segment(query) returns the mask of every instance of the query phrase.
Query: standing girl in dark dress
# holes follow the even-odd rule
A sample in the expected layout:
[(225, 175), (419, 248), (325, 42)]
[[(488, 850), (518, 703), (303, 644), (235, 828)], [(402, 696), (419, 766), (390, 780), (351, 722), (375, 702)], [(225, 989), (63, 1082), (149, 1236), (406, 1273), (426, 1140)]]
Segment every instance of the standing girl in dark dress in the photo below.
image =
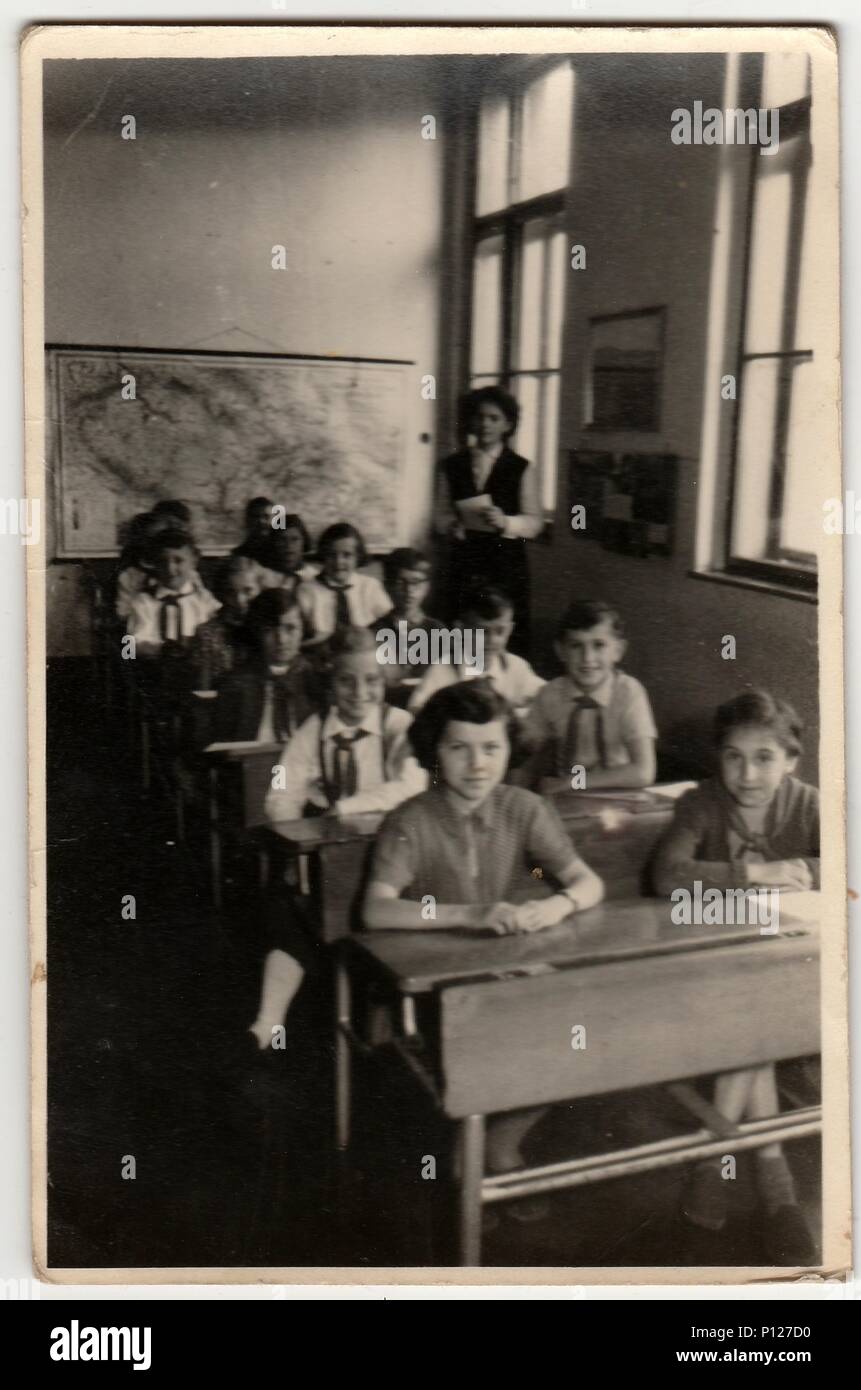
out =
[[(534, 465), (511, 449), (508, 442), (517, 427), (519, 406), (511, 394), (499, 386), (488, 386), (472, 391), (466, 399), (466, 421), (473, 444), (441, 462), (441, 524), (451, 537), (450, 566), (450, 602), (453, 615), (459, 612), (462, 593), (477, 581), (502, 589), (513, 600), (515, 627), (511, 647), (519, 653), (528, 653), (530, 620), (529, 573), (526, 542), (541, 533), (543, 520)], [(470, 499), (488, 498), (486, 505), (470, 505)]]

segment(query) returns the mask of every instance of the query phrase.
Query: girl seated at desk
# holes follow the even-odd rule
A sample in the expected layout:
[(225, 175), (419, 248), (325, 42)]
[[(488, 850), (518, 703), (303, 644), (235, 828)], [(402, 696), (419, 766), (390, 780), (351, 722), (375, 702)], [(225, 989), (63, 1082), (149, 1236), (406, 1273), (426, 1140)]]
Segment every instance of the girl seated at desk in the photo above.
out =
[[(284, 743), (315, 710), (315, 676), (311, 663), (300, 652), (304, 628), (295, 595), (287, 590), (272, 588), (258, 594), (248, 606), (245, 630), (251, 653), (248, 664), (225, 678), (219, 688), (214, 725), (214, 738), (220, 742)], [(231, 563), (252, 563), (240, 558)]]
[[(434, 694), (418, 714), (408, 734), (419, 762), (428, 772), (433, 786), (388, 814), (377, 841), (364, 908), (364, 923), (370, 929), (487, 931), (498, 935), (534, 932), (557, 925), (574, 912), (595, 906), (603, 897), (603, 883), (579, 856), (553, 808), (535, 793), (503, 783), (516, 734), (516, 719), (507, 703), (485, 682), (477, 680), (452, 685)], [(488, 1164), (497, 1173), (522, 1166), (521, 1142), (545, 1110), (532, 1108), (496, 1119), (489, 1129)], [(536, 867), (560, 885), (556, 892), (537, 899)], [(434, 917), (428, 921), (427, 902), (432, 902)]]
[[(720, 706), (715, 715), (714, 740), (717, 751), (718, 775), (705, 781), (678, 800), (673, 821), (656, 852), (653, 877), (656, 889), (663, 897), (700, 882), (701, 890), (767, 889), (808, 890), (819, 887), (819, 792), (793, 776), (802, 748), (802, 723), (791, 705), (763, 691), (749, 691)], [(815, 1250), (796, 1197), (793, 1177), (780, 1144), (770, 1144), (756, 1151), (758, 1185), (763, 1205), (763, 1235), (772, 1262), (807, 1265), (815, 1261)], [(779, 1106), (774, 1064), (719, 1075), (715, 1081), (714, 1107), (733, 1123), (778, 1114)], [(725, 1226), (734, 1184), (723, 1179), (720, 1159), (704, 1161), (695, 1168), (683, 1200), (683, 1215), (696, 1226), (716, 1232)]]

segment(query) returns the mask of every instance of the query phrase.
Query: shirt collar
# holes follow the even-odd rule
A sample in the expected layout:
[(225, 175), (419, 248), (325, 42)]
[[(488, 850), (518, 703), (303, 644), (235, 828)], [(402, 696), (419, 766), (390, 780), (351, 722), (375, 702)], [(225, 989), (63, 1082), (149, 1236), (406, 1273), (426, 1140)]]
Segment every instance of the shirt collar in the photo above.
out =
[(489, 829), (494, 815), (494, 804), (499, 788), (495, 787), (476, 810), (463, 817), (455, 808), (445, 787), (438, 785), (431, 788), (430, 794), (433, 798), (442, 824), (446, 831), (455, 837), (462, 837), (464, 822), (468, 819), (483, 829)]
[(459, 679), (463, 680), (489, 678), (498, 673), (504, 674), (508, 671), (509, 661), (509, 653), (503, 652), (492, 656), (485, 662), (481, 671), (474, 665), (463, 665), (456, 668), (459, 673)]
[(154, 591), (154, 597), (158, 600), (166, 599), (171, 597), (178, 600), (192, 595), (195, 591), (193, 586), (190, 582), (179, 591), (172, 590), (164, 586), (158, 585)]
[(600, 706), (606, 709), (612, 698), (617, 673), (612, 672), (599, 688), (589, 691), (583, 690), (573, 679), (570, 675), (566, 675), (572, 699), (585, 698), (594, 700)]
[(343, 722), (334, 706), (329, 709), (324, 719), (321, 735), (325, 738), (332, 738), (339, 734), (344, 734), (352, 736), (361, 731), (370, 734), (380, 735), (382, 726), (382, 705), (375, 705), (366, 717), (358, 725), (348, 725)]

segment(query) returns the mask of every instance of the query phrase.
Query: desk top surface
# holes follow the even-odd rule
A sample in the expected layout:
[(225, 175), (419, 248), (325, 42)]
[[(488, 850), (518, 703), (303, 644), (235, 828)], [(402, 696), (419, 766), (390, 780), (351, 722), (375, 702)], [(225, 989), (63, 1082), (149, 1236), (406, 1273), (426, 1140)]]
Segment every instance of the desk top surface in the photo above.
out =
[[(671, 904), (663, 899), (638, 898), (612, 901), (571, 917), (557, 926), (538, 933), (501, 937), (457, 930), (431, 931), (376, 931), (350, 937), (350, 947), (370, 958), (389, 975), (402, 993), (424, 993), (442, 985), (488, 976), (499, 978), (508, 974), (539, 975), (560, 968), (712, 949), (747, 942), (762, 942), (765, 949), (791, 936), (809, 938), (813, 950), (818, 952), (818, 932), (815, 917), (818, 893), (801, 895), (792, 894), (795, 904), (781, 908), (779, 933), (763, 934), (757, 925), (685, 926), (671, 922)], [(800, 896), (807, 900), (802, 909), (797, 900)]]
[[(577, 820), (600, 821), (609, 819), (609, 825), (618, 829), (626, 822), (636, 820), (645, 815), (669, 821), (673, 808), (673, 798), (661, 794), (660, 786), (643, 793), (636, 812), (629, 809), (634, 803), (621, 796), (594, 796), (575, 792), (558, 794), (549, 798), (565, 824)], [(328, 816), (312, 817), (269, 825), (268, 829), (280, 839), (305, 853), (330, 846), (356, 840), (368, 840), (375, 836), (384, 817), (382, 813), (370, 812), (349, 817)]]

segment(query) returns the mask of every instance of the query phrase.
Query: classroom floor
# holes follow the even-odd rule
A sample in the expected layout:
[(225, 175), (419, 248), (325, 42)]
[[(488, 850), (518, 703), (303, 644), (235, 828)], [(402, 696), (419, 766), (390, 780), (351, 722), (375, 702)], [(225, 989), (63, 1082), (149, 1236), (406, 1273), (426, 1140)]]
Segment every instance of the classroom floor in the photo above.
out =
[[(299, 1033), (260, 1102), (251, 1102), (231, 1062), (255, 1004), (259, 953), (253, 912), (215, 915), (208, 901), (205, 860), (175, 844), (169, 812), (157, 792), (142, 803), (135, 764), (127, 755), (124, 723), (64, 672), (49, 680), (49, 1264), (54, 1267), (219, 1266), (397, 1266), (453, 1263), (453, 1191), (446, 1177), (452, 1134), (406, 1077), (374, 1061), (359, 1066), (356, 1087), (357, 1135), (348, 1161), (336, 1162), (331, 1149), (331, 1077), (327, 1001), (305, 996), (297, 1022)], [(759, 1265), (766, 1262), (756, 1219), (749, 1159), (741, 1155), (732, 1220), (718, 1236), (690, 1236), (676, 1215), (684, 1168), (552, 1195), (545, 1219), (526, 1225), (502, 1208), (484, 1240), (487, 1265), (612, 1266)], [(553, 1108), (530, 1138), (527, 1157), (536, 1162), (654, 1140), (695, 1127), (665, 1091), (656, 1089)], [(820, 1225), (819, 1142), (799, 1141), (788, 1149), (810, 1229)], [(136, 920), (122, 920), (122, 897), (136, 897)], [(810, 1085), (800, 1067), (787, 1075), (796, 1091)], [(437, 1158), (437, 1180), (421, 1177), (427, 1155)]]

